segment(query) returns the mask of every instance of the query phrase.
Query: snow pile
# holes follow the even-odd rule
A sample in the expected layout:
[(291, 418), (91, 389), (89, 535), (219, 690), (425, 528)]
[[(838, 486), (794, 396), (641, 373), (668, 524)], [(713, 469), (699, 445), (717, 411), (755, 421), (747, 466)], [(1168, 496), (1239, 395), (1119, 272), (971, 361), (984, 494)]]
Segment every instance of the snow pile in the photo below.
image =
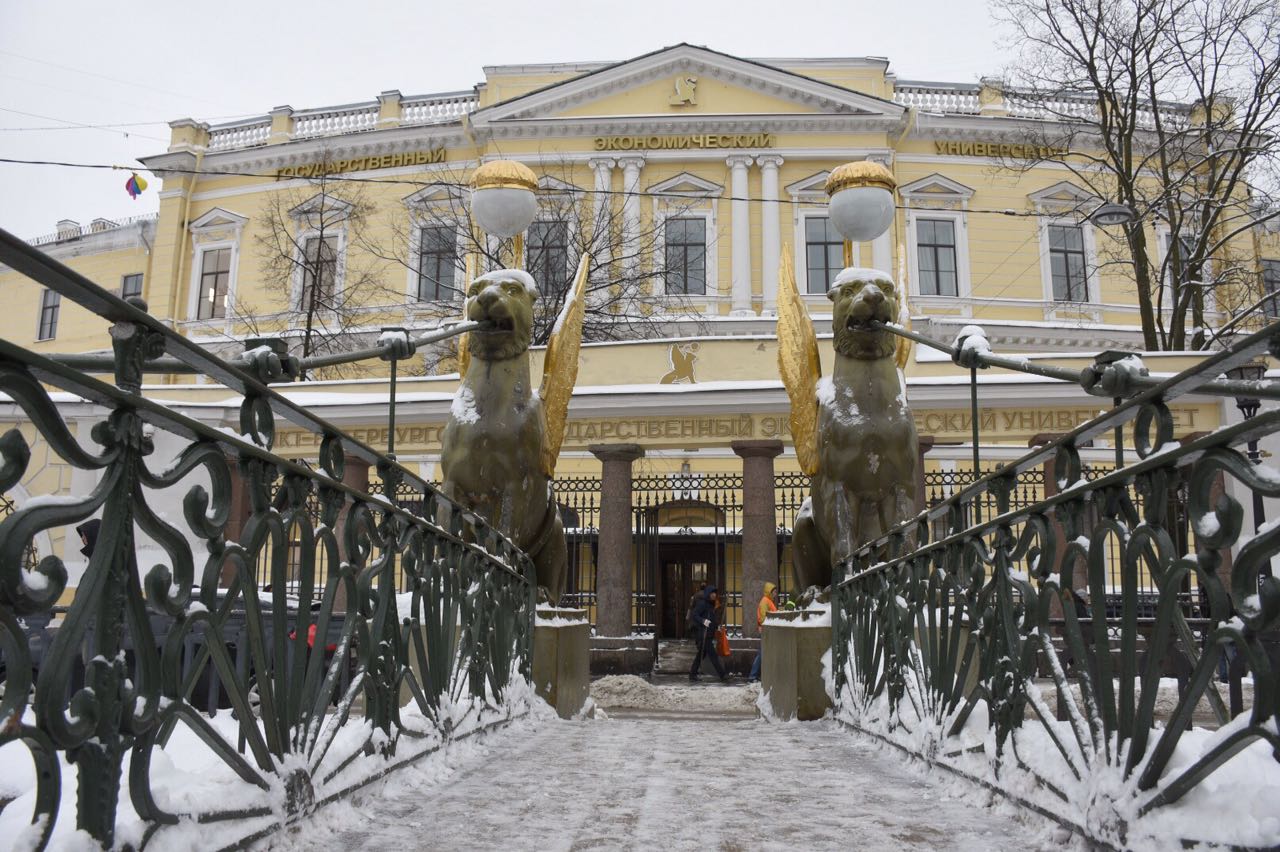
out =
[(635, 675), (610, 675), (591, 683), (590, 694), (596, 705), (604, 707), (676, 712), (696, 711), (701, 712), (744, 713), (755, 712), (760, 690), (759, 684), (748, 684), (741, 686), (657, 686)]
[(453, 419), (458, 422), (469, 424), (477, 422), (480, 418), (473, 392), (470, 387), (463, 385), (458, 390), (452, 401), (450, 412)]

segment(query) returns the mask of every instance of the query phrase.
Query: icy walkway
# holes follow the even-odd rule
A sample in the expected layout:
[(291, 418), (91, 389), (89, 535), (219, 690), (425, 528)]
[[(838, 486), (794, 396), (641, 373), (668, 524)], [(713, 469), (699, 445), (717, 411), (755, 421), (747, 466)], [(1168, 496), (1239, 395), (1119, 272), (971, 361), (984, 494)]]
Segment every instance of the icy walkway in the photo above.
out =
[(646, 718), (642, 715), (578, 722), (542, 719), (489, 735), (481, 745), (460, 748), (450, 767), (429, 764), (400, 772), (355, 799), (321, 810), (311, 826), (275, 842), (273, 849), (303, 850), (328, 849), (554, 850), (621, 849), (648, 850), (869, 849), (991, 850), (1062, 849), (1064, 837), (1042, 824), (1020, 822), (1007, 806), (988, 807), (988, 796), (965, 782), (928, 774), (895, 751), (874, 745), (828, 722), (779, 724), (756, 720)]

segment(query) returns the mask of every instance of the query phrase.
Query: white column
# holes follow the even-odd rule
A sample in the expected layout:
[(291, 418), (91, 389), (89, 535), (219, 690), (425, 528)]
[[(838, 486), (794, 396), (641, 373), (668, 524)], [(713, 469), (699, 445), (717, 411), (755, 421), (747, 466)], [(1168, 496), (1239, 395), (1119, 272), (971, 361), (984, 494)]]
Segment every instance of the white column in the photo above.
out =
[[(611, 208), (612, 171), (616, 164), (615, 160), (611, 158), (590, 159), (588, 163), (594, 174), (593, 220), (592, 228), (593, 234), (601, 228), (608, 228), (610, 217), (607, 213)], [(609, 234), (594, 236), (592, 242), (597, 254), (594, 263), (598, 265), (609, 264)]]
[(753, 313), (751, 302), (751, 262), (748, 190), (748, 168), (753, 160), (750, 156), (736, 155), (727, 158), (726, 163), (731, 169), (731, 220), (732, 236), (731, 240), (732, 258), (731, 281), (731, 315), (749, 315)]
[[(893, 221), (884, 233), (872, 241), (872, 267), (888, 274), (896, 281), (898, 272), (895, 267), (895, 261), (893, 257), (891, 233), (896, 222), (896, 214)], [(872, 155), (867, 159), (884, 166), (892, 172), (893, 164), (891, 156), (887, 155)]]
[(640, 172), (645, 162), (642, 157), (628, 157), (619, 159), (618, 164), (623, 168), (623, 189), (625, 193), (623, 203), (623, 220), (622, 251), (628, 263), (638, 262), (639, 258), (634, 257), (640, 229)]
[(763, 313), (770, 316), (776, 313), (780, 251), (780, 236), (778, 190), (779, 167), (784, 160), (780, 155), (763, 155), (755, 158), (762, 171), (762, 273)]
[(872, 241), (872, 265), (875, 269), (885, 272), (896, 280), (897, 272), (894, 268), (890, 234), (891, 228)]

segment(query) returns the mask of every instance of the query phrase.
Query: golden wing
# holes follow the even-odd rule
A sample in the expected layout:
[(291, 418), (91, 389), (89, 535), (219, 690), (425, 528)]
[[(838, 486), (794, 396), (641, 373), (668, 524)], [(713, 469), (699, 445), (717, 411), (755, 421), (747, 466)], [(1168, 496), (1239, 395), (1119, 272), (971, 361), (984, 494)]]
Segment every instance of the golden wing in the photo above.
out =
[[(477, 256), (472, 252), (468, 252), (465, 257), (464, 279), (462, 289), (463, 302), (461, 319), (465, 322), (467, 318), (466, 298), (469, 291), (470, 285), (475, 276)], [(468, 334), (464, 333), (456, 337), (458, 370), (460, 379), (465, 376), (469, 367), (470, 357), (468, 346)]]
[(784, 248), (780, 263), (777, 314), (778, 360), (780, 373), (789, 397), (791, 409), (790, 420), (792, 436), (799, 465), (805, 474), (814, 475), (818, 469), (817, 434), (818, 411), (817, 382), (822, 375), (816, 334), (807, 310), (798, 293), (790, 248)]
[(577, 378), (585, 308), (585, 292), (590, 261), (590, 256), (584, 253), (580, 261), (572, 290), (565, 302), (552, 330), (545, 354), (541, 386), (539, 391), (544, 419), (544, 443), (542, 461), (543, 472), (549, 477), (553, 477), (567, 422), (567, 411)]

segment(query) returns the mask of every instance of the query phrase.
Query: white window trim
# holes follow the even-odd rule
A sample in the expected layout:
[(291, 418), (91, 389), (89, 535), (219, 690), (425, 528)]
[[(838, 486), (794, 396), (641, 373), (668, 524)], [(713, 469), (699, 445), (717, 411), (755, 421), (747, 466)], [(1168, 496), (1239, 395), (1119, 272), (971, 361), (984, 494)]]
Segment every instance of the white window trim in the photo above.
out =
[[(46, 287), (40, 291), (40, 297), (37, 303), (36, 333), (33, 339), (37, 342), (45, 342), (57, 339), (57, 326), (62, 322), (61, 307), (61, 294), (51, 288)], [(44, 301), (47, 293), (54, 293), (59, 296), (58, 303), (58, 316), (54, 326), (53, 333), (47, 337), (40, 336), (43, 323), (45, 307)]]
[[(909, 297), (915, 307), (926, 311), (931, 307), (960, 308), (962, 316), (972, 316), (972, 298), (967, 223), (967, 213), (963, 210), (941, 210), (929, 208), (915, 208), (908, 205), (905, 214), (907, 237), (907, 257), (910, 286)], [(917, 218), (951, 220), (954, 224), (956, 239), (957, 296), (925, 295), (920, 292), (920, 279), (918, 257)]]
[[(1101, 321), (1101, 294), (1096, 244), (1096, 235), (1092, 223), (1068, 216), (1045, 213), (1038, 217), (1040, 262), (1043, 294), (1046, 320), (1054, 320), (1062, 310), (1077, 315), (1082, 310), (1086, 311), (1097, 321)], [(1081, 228), (1086, 274), (1086, 299), (1082, 301), (1059, 301), (1054, 298), (1049, 235), (1048, 230), (1052, 226)]]
[(670, 210), (662, 207), (655, 201), (654, 219), (656, 229), (654, 269), (665, 270), (665, 232), (668, 219), (703, 219), (705, 223), (705, 271), (704, 294), (673, 295), (667, 294), (665, 276), (656, 276), (654, 286), (661, 288), (662, 296), (674, 300), (684, 300), (694, 307), (706, 310), (729, 296), (720, 294), (718, 271), (718, 234), (716, 230), (716, 205), (712, 199), (707, 199), (707, 208), (703, 209), (701, 203), (684, 209)]
[[(808, 286), (806, 220), (810, 218), (829, 218), (829, 210), (827, 206), (817, 206), (816, 201), (813, 207), (797, 207), (794, 217), (794, 265), (798, 293), (806, 303), (816, 305), (825, 304), (826, 291), (819, 293), (810, 293)], [(855, 242), (851, 245), (855, 266), (859, 265), (861, 254), (861, 243)]]
[[(290, 310), (296, 312), (305, 310), (301, 303), (303, 288), (303, 276), (305, 264), (305, 249), (309, 239), (323, 237), (337, 237), (336, 264), (333, 297), (334, 301), (340, 301), (345, 289), (345, 266), (347, 242), (346, 227), (340, 226), (330, 228), (323, 231), (319, 229), (309, 229), (301, 231), (296, 235), (295, 241), (294, 268), (291, 277)], [(332, 315), (333, 311), (323, 311)]]
[[(576, 270), (574, 257), (578, 233), (577, 224), (574, 218), (563, 219), (552, 215), (555, 211), (539, 208), (538, 213), (530, 224), (530, 230), (536, 222), (551, 223), (562, 222), (566, 227), (565, 255), (566, 261), (565, 275), (568, 280)], [(525, 230), (523, 242), (523, 255), (521, 261), (521, 268), (527, 270), (529, 266), (530, 249), (529, 240), (529, 229)], [(544, 292), (543, 288), (544, 284), (535, 279), (540, 294)]]
[[(1157, 222), (1154, 227), (1158, 254), (1158, 264), (1162, 271), (1160, 286), (1166, 293), (1164, 312), (1168, 318), (1172, 316), (1172, 289), (1165, 264), (1170, 244), (1171, 227), (1162, 222)], [(1217, 313), (1216, 298), (1213, 288), (1207, 288), (1204, 294), (1204, 310), (1206, 315)], [(1213, 278), (1213, 260), (1210, 256), (1201, 271), (1201, 279), (1206, 280)], [(1179, 235), (1193, 238), (1193, 233), (1182, 231)], [(1153, 311), (1155, 306), (1153, 298)]]
[[(187, 317), (190, 322), (211, 325), (228, 325), (233, 320), (239, 258), (239, 239), (225, 239), (208, 242), (197, 242), (194, 247), (194, 255), (189, 285), (189, 295)], [(228, 282), (225, 298), (224, 317), (198, 318), (198, 305), (202, 296), (200, 288), (203, 271), (203, 263), (205, 252), (227, 248), (231, 250)]]
[(457, 292), (454, 297), (448, 300), (418, 300), (418, 287), (421, 257), (421, 241), (422, 231), (427, 228), (444, 227), (452, 227), (454, 231), (455, 245), (459, 259), (465, 256), (462, 226), (459, 221), (427, 220), (414, 216), (411, 222), (410, 266), (408, 270), (405, 293), (406, 303), (410, 310), (424, 310), (433, 305), (460, 305), (465, 301), (464, 282), (465, 271), (456, 267), (454, 283)]

